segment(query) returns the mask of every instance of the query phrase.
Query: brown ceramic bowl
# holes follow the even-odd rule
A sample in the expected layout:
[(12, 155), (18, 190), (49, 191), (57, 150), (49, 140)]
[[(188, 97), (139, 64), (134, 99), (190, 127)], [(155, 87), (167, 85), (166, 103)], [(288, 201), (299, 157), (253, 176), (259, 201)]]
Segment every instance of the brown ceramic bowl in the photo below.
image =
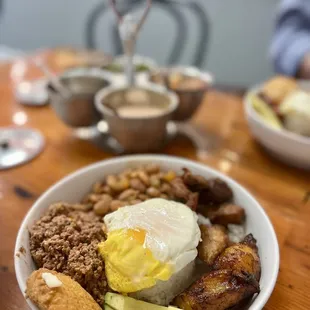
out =
[[(162, 147), (166, 140), (167, 136), (167, 127), (168, 121), (172, 119), (172, 116), (175, 112), (178, 106), (178, 99), (175, 94), (158, 85), (149, 83), (148, 84), (131, 88), (127, 86), (111, 86), (102, 90), (96, 95), (95, 102), (96, 107), (108, 124), (110, 135), (116, 139), (126, 152), (133, 153), (158, 151)], [(128, 97), (126, 94), (133, 91), (142, 91), (146, 93), (148, 97), (148, 104), (151, 106), (161, 107), (162, 111), (158, 115), (130, 116), (130, 117), (118, 114), (116, 111), (120, 106), (129, 104), (126, 101)], [(142, 99), (137, 97), (136, 101)]]
[[(179, 106), (173, 116), (173, 120), (178, 121), (186, 121), (190, 119), (203, 101), (204, 96), (213, 84), (213, 77), (209, 73), (200, 71), (198, 68), (192, 67), (175, 67), (173, 68), (165, 68), (159, 69), (150, 73), (149, 80), (154, 83), (158, 83), (159, 84), (167, 87), (178, 95), (179, 99)], [(192, 80), (196, 80), (196, 86), (192, 83), (186, 87), (186, 82), (181, 86), (170, 82), (169, 86), (165, 81), (167, 76), (169, 81), (170, 80), (171, 75), (180, 75), (189, 81)]]
[(50, 85), (48, 85), (49, 99), (51, 105), (59, 118), (68, 126), (76, 128), (83, 127), (88, 127), (96, 125), (100, 119), (100, 115), (96, 109), (94, 103), (95, 94), (101, 89), (110, 85), (110, 81), (108, 78), (92, 76), (79, 75), (75, 76), (62, 76), (60, 79), (61, 83), (68, 89), (71, 95), (67, 97), (65, 97), (59, 93)]

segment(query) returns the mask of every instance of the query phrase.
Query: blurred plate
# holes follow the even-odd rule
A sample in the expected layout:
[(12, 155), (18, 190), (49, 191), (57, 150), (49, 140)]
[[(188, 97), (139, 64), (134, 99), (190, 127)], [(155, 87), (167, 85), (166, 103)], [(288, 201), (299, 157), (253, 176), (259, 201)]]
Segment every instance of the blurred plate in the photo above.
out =
[[(252, 104), (251, 97), (253, 94), (257, 94), (262, 85), (251, 88), (244, 98), (244, 108), (246, 117), (250, 130), (257, 141), (264, 146), (267, 151), (276, 158), (283, 162), (295, 167), (310, 170), (310, 138), (296, 134), (287, 130), (283, 129), (278, 130), (273, 128), (264, 122), (264, 121), (254, 109)], [(308, 84), (299, 84), (303, 87)]]

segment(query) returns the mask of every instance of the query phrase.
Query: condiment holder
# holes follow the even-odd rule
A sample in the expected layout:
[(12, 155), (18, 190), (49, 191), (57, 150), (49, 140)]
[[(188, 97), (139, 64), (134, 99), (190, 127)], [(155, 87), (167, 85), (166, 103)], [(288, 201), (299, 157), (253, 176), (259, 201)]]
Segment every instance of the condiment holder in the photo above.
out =
[(97, 109), (108, 124), (110, 135), (116, 139), (123, 148), (125, 152), (147, 152), (158, 151), (164, 144), (167, 138), (167, 126), (178, 106), (178, 99), (175, 94), (158, 85), (149, 83), (149, 84), (132, 87), (126, 86), (118, 86), (112, 85), (98, 92), (95, 98), (95, 104)]

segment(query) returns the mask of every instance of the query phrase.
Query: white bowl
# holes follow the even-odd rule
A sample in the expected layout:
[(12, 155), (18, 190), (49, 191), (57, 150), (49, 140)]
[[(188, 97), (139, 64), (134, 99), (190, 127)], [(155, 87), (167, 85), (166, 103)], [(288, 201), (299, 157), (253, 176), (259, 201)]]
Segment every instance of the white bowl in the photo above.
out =
[(292, 166), (304, 169), (310, 169), (310, 138), (299, 135), (284, 129), (280, 130), (277, 130), (269, 126), (262, 119), (253, 107), (250, 99), (250, 95), (258, 92), (259, 86), (249, 91), (244, 98), (244, 108), (249, 127), (254, 137), (265, 147), (267, 151), (280, 160)]
[[(279, 251), (277, 239), (272, 224), (263, 209), (259, 204), (244, 188), (228, 177), (206, 166), (187, 160), (175, 157), (154, 155), (136, 155), (134, 156), (126, 156), (103, 161), (86, 167), (66, 177), (57, 183), (48, 190), (40, 197), (27, 214), (19, 230), (16, 242), (15, 251), (15, 269), (18, 282), (21, 290), (24, 294), (26, 287), (26, 281), (30, 274), (36, 269), (30, 254), (29, 247), (29, 238), (28, 229), (35, 221), (39, 219), (51, 203), (60, 201), (73, 202), (78, 202), (91, 190), (92, 184), (101, 179), (108, 174), (117, 173), (131, 166), (138, 166), (142, 164), (152, 163), (159, 164), (162, 168), (175, 170), (181, 173), (183, 166), (189, 169), (195, 174), (199, 174), (207, 178), (212, 178), (217, 177), (228, 183), (234, 193), (234, 197), (236, 204), (240, 205), (246, 210), (246, 233), (252, 233), (258, 242), (259, 253), (261, 260), (262, 270), (260, 282), (261, 291), (253, 300), (248, 309), (255, 310), (261, 310), (264, 306), (273, 291), (277, 278), (279, 266)], [(37, 309), (29, 299), (26, 300), (32, 309)], [(22, 246), (26, 250), (24, 255), (19, 252)]]

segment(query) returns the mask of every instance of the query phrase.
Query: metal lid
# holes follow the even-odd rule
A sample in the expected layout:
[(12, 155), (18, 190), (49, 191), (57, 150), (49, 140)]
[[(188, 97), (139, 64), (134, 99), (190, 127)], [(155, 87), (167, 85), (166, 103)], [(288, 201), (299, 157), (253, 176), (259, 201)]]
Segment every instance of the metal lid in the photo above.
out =
[(44, 138), (38, 131), (32, 129), (18, 128), (0, 128), (0, 170), (8, 169), (25, 163), (29, 161), (39, 154), (43, 149), (45, 143)]

